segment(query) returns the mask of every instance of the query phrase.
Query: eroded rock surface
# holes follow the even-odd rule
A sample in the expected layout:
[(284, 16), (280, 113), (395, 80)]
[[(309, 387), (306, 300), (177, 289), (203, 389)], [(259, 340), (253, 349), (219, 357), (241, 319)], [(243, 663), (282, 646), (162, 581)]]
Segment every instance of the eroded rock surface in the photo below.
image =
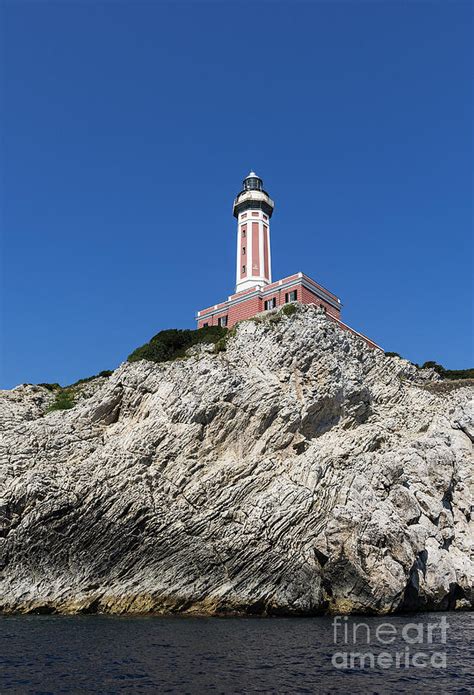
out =
[(384, 613), (398, 610), (472, 608), (474, 583), (472, 505), (473, 480), (471, 387), (468, 383), (432, 391), (413, 365), (399, 358), (388, 358), (337, 326), (316, 308), (306, 305), (291, 317), (280, 314), (240, 324), (225, 351), (214, 354), (211, 348), (196, 349), (190, 358), (163, 364), (144, 362), (123, 365), (108, 379), (94, 381), (72, 410), (47, 413), (52, 394), (42, 387), (24, 386), (0, 394), (1, 460), (0, 499), (0, 609), (6, 611), (114, 612), (179, 611), (210, 613), (297, 613), (366, 611)]

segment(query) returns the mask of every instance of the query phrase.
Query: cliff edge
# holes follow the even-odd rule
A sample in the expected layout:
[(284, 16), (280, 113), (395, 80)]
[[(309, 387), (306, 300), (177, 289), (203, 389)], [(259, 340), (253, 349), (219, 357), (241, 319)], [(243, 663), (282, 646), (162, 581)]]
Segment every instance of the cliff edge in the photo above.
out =
[(124, 364), (109, 377), (88, 382), (73, 409), (47, 412), (53, 395), (42, 386), (24, 386), (0, 393), (1, 458), (0, 463), (0, 610), (24, 612), (155, 612), (312, 614), (322, 611), (386, 613), (403, 610), (470, 609), (474, 602), (473, 524), (472, 385), (467, 382), (433, 382), (403, 359), (386, 356), (335, 324), (314, 306), (302, 306), (290, 317), (279, 311), (241, 323), (217, 346), (196, 346), (187, 358), (160, 364), (143, 361)]

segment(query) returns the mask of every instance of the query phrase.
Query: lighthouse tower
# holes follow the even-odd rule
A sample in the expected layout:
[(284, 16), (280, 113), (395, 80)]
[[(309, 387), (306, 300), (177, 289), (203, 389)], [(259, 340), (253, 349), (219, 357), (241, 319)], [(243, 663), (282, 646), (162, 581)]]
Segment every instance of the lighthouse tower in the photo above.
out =
[(237, 220), (237, 258), (236, 281), (236, 293), (252, 288), (262, 288), (272, 282), (271, 267), (270, 236), (270, 220), (274, 208), (274, 204), (267, 192), (263, 190), (263, 180), (252, 171), (243, 181), (243, 189), (236, 198), (233, 205), (233, 213)]

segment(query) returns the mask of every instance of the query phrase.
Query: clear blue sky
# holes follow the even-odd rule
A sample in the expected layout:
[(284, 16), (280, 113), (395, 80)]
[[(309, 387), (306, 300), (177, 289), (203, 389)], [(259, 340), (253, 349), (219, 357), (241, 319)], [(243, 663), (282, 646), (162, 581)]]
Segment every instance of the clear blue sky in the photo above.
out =
[(472, 367), (472, 187), (471, 80), (472, 3), (468, 2), (119, 2), (28, 2), (3, 0), (2, 7), (2, 314), (2, 387), (25, 382), (69, 382), (117, 365), (137, 346), (165, 327), (194, 327), (194, 312), (228, 296), (234, 289), (235, 227), (230, 205), (250, 167), (256, 169), (277, 204), (271, 227), (274, 279), (302, 270), (342, 297), (344, 320), (389, 349), (419, 363), (432, 358), (451, 368)]

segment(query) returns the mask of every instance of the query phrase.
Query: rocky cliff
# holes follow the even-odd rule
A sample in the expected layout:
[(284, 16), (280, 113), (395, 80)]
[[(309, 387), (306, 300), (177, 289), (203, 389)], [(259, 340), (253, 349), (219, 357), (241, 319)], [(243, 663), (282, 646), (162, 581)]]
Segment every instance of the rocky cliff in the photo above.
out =
[(161, 364), (142, 361), (123, 364), (111, 377), (87, 383), (74, 409), (47, 413), (52, 395), (40, 386), (24, 386), (0, 393), (1, 443), (0, 520), (0, 611), (81, 612), (313, 613), (321, 611), (386, 613), (399, 610), (468, 608), (473, 606), (472, 443), (474, 429), (469, 405), (473, 387), (466, 383), (432, 382), (405, 360), (387, 357), (333, 323), (314, 307), (304, 306), (292, 316), (276, 313), (240, 324), (218, 352), (212, 345), (192, 349), (188, 358)]

